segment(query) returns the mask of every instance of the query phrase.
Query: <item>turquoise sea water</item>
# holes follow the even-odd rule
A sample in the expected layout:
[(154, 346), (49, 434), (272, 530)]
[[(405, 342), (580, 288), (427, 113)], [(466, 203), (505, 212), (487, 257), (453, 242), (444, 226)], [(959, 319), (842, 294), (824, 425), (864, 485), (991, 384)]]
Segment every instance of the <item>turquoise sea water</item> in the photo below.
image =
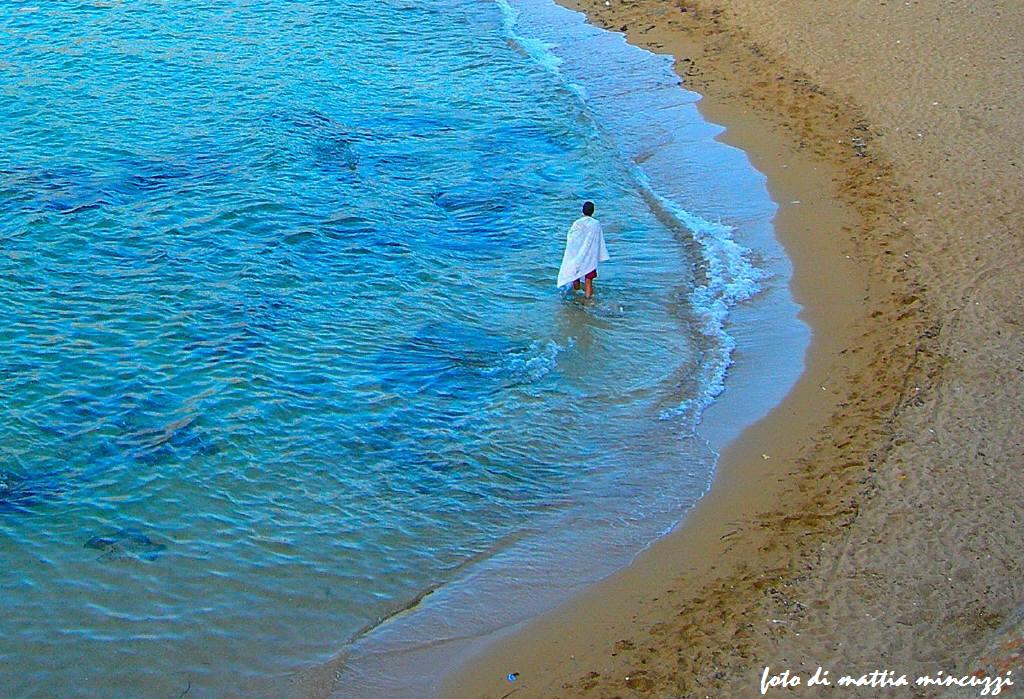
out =
[[(618, 59), (586, 30), (553, 20), (547, 3), (234, 0), (216, 3), (108, 1), (58, 3), (6, 2), (0, 8), (0, 507), (2, 623), (0, 693), (9, 695), (115, 694), (128, 686), (142, 696), (217, 695), (326, 662), (353, 641), (372, 643), (380, 623), (427, 594), (448, 624), (466, 611), (453, 589), (473, 598), (473, 576), (492, 568), (480, 587), (535, 589), (568, 573), (573, 586), (605, 575), (678, 518), (709, 484), (715, 453), (694, 430), (702, 409), (721, 388), (732, 347), (726, 312), (760, 291), (783, 288), (787, 269), (767, 242), (774, 206), (742, 156), (720, 149), (663, 62)], [(587, 305), (553, 288), (566, 230), (584, 198), (597, 201), (613, 260), (601, 269), (596, 302)], [(666, 128), (665, 114), (681, 108), (694, 114)]]

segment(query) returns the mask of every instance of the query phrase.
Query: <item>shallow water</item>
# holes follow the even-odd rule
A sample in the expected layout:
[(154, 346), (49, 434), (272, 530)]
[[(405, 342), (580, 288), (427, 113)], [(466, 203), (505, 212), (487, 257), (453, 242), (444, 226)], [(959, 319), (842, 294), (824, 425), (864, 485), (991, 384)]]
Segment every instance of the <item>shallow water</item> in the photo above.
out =
[[(618, 99), (576, 80), (571, 57), (551, 51), (534, 6), (451, 0), (432, 3), (233, 0), (208, 6), (174, 0), (161, 3), (5, 3), (0, 11), (5, 50), (0, 62), (0, 309), (0, 583), (5, 595), (0, 654), (20, 671), (0, 676), (2, 694), (106, 694), (131, 685), (144, 695), (217, 692), (326, 661), (364, 630), (490, 560), (524, 564), (513, 585), (544, 579), (564, 552), (605, 540), (609, 550), (572, 568), (580, 582), (599, 577), (676, 519), (708, 486), (715, 454), (693, 431), (700, 411), (720, 388), (732, 343), (724, 322), (728, 308), (781, 278), (776, 262), (733, 241), (743, 233), (762, 241), (773, 209), (755, 172), (730, 196), (679, 168), (664, 144), (654, 144), (638, 169), (636, 148), (650, 144), (649, 120), (608, 129)], [(613, 260), (601, 270), (596, 301), (588, 305), (553, 288), (565, 232), (584, 197), (597, 201)], [(716, 132), (695, 118), (686, 128), (694, 141), (710, 141)], [(538, 532), (560, 532), (538, 548)]]

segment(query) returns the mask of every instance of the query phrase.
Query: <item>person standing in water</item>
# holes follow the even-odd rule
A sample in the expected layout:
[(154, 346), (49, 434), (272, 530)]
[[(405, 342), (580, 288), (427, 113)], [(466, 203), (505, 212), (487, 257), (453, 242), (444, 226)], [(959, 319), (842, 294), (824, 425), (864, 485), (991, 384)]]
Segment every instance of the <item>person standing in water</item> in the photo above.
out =
[(602, 226), (593, 216), (595, 208), (593, 202), (587, 200), (582, 207), (583, 215), (572, 224), (567, 235), (565, 251), (559, 272), (556, 286), (563, 287), (571, 282), (574, 290), (578, 290), (583, 281), (585, 298), (590, 299), (593, 295), (593, 281), (596, 277), (598, 264), (610, 259), (605, 243)]

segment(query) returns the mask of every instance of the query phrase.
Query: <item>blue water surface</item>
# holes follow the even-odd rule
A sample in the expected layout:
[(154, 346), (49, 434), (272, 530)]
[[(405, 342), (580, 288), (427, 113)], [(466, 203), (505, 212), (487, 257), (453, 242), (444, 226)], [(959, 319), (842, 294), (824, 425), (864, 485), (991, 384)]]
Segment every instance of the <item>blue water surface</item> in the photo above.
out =
[[(224, 691), (326, 661), (360, 634), (487, 557), (510, 554), (528, 535), (577, 523), (580, 539), (596, 540), (657, 515), (663, 528), (707, 488), (715, 455), (693, 434), (695, 413), (727, 363), (714, 305), (740, 300), (714, 290), (721, 278), (689, 221), (655, 192), (620, 139), (595, 117), (591, 96), (512, 30), (510, 7), (477, 0), (303, 0), (11, 2), (0, 5), (0, 545), (4, 619), (0, 653), (11, 670), (0, 674), (0, 694), (18, 695), (114, 694), (128, 686), (146, 697)], [(553, 288), (566, 230), (584, 199), (596, 200), (614, 261), (601, 268), (596, 301), (588, 304)], [(658, 483), (668, 486), (657, 508), (627, 498)], [(634, 549), (649, 535), (627, 535)]]

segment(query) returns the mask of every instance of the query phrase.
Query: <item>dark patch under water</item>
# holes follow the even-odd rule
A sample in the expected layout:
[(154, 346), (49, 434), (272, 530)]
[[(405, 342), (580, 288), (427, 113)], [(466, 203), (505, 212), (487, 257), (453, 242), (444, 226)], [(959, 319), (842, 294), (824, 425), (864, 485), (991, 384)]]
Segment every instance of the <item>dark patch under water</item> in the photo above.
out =
[(363, 129), (353, 129), (338, 122), (316, 109), (307, 109), (287, 112), (277, 111), (267, 115), (268, 128), (284, 130), (290, 138), (282, 139), (283, 143), (291, 144), (293, 155), (307, 158), (314, 167), (322, 170), (339, 172), (346, 171), (354, 173), (358, 167), (360, 159), (354, 145), (361, 141), (373, 140), (373, 135)]
[(58, 497), (61, 491), (60, 485), (61, 479), (54, 473), (42, 473), (26, 475), (0, 468), (0, 513), (29, 513), (40, 504)]
[(0, 172), (0, 213), (51, 212), (69, 215), (110, 206), (122, 206), (157, 195), (172, 193), (201, 182), (211, 182), (227, 175), (219, 159), (212, 154), (196, 151), (191, 157), (157, 158), (115, 158), (101, 171), (74, 163), (60, 164), (45, 168), (10, 167)]
[(103, 562), (133, 559), (154, 562), (160, 554), (167, 549), (167, 545), (153, 540), (150, 536), (134, 528), (124, 528), (102, 536), (93, 536), (85, 542), (84, 548), (100, 551), (101, 555), (96, 559)]

